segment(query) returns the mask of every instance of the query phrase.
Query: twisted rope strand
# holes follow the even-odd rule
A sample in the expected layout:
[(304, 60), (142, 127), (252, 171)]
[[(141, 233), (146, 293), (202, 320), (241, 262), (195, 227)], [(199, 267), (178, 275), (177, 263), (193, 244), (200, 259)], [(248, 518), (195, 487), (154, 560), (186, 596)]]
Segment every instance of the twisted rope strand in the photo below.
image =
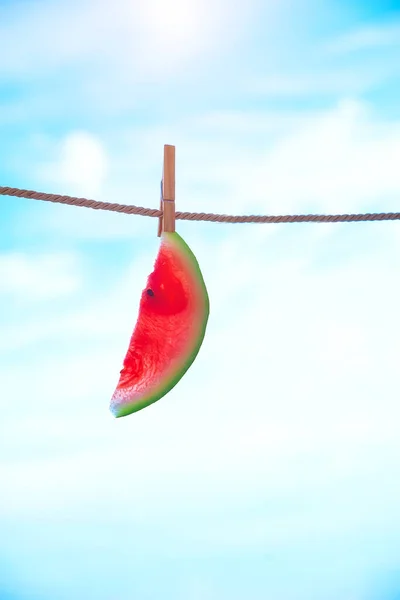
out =
[[(206, 221), (226, 223), (283, 223), (306, 222), (350, 222), (373, 221), (400, 220), (400, 212), (378, 213), (320, 215), (316, 214), (284, 215), (230, 215), (206, 213), (179, 212), (175, 214), (175, 219), (193, 221)], [(108, 211), (152, 217), (162, 217), (162, 210), (152, 209), (131, 205), (103, 202), (77, 197), (45, 193), (22, 189), (0, 186), (0, 195), (18, 197), (89, 208)]]

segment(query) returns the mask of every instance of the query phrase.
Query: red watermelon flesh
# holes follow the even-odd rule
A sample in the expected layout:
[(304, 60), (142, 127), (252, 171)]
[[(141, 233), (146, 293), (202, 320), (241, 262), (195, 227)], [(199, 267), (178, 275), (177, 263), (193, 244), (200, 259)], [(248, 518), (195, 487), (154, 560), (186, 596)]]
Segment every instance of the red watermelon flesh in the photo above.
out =
[(173, 388), (192, 364), (197, 355), (203, 341), (209, 314), (209, 300), (205, 284), (196, 258), (182, 238), (177, 233), (164, 232), (161, 237), (160, 249), (152, 272), (142, 293), (138, 318), (123, 365), (117, 387), (112, 397), (110, 409), (116, 417), (126, 416), (141, 409), (158, 400)]

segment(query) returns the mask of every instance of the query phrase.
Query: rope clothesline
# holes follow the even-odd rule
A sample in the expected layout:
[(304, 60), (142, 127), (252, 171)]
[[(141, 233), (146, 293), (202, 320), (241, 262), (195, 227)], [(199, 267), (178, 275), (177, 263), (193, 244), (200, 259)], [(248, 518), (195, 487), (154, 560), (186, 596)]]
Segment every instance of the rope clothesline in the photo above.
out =
[[(351, 222), (374, 221), (400, 220), (400, 212), (348, 214), (321, 214), (279, 215), (231, 215), (207, 213), (197, 213), (176, 211), (175, 218), (179, 220), (219, 222), (224, 223), (283, 223), (306, 222)], [(18, 197), (89, 208), (108, 211), (152, 217), (161, 217), (163, 214), (161, 210), (123, 204), (103, 202), (77, 197), (45, 193), (16, 188), (0, 186), (0, 195)]]

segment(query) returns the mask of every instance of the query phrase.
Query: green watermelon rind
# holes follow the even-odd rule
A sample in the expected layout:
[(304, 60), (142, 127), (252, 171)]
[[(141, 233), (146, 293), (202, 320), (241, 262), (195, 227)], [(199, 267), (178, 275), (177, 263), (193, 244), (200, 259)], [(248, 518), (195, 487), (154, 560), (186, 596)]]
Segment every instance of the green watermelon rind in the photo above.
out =
[(210, 304), (207, 289), (197, 259), (189, 247), (180, 235), (175, 232), (164, 232), (161, 237), (170, 244), (176, 246), (189, 263), (188, 266), (191, 270), (198, 285), (199, 293), (203, 295), (204, 315), (199, 324), (200, 330), (198, 334), (197, 341), (192, 351), (188, 356), (186, 361), (182, 365), (164, 384), (160, 384), (156, 392), (138, 402), (122, 404), (114, 408), (114, 416), (117, 418), (123, 417), (139, 411), (159, 400), (175, 387), (193, 363), (199, 352), (204, 339), (209, 315)]

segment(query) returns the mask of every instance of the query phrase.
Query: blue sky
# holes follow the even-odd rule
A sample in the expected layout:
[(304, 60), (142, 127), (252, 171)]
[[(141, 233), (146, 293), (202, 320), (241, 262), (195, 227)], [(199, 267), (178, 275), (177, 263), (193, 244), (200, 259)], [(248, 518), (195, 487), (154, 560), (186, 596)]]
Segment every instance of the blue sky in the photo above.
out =
[[(226, 225), (178, 222), (177, 228), (198, 257), (209, 290), (211, 313), (206, 338), (197, 360), (178, 386), (160, 402), (128, 418), (115, 420), (107, 409), (136, 318), (139, 297), (158, 250), (155, 220), (2, 197), (0, 227), (0, 598), (6, 600), (87, 600), (243, 600), (397, 600), (400, 596), (400, 486), (397, 479), (400, 460), (398, 388), (400, 225), (396, 223), (267, 225)], [(158, 207), (163, 143), (177, 145), (177, 205), (178, 209), (235, 213), (398, 211), (400, 199), (400, 17), (395, 2), (219, 0), (147, 0), (28, 2), (0, 0), (0, 183), (6, 185)]]

